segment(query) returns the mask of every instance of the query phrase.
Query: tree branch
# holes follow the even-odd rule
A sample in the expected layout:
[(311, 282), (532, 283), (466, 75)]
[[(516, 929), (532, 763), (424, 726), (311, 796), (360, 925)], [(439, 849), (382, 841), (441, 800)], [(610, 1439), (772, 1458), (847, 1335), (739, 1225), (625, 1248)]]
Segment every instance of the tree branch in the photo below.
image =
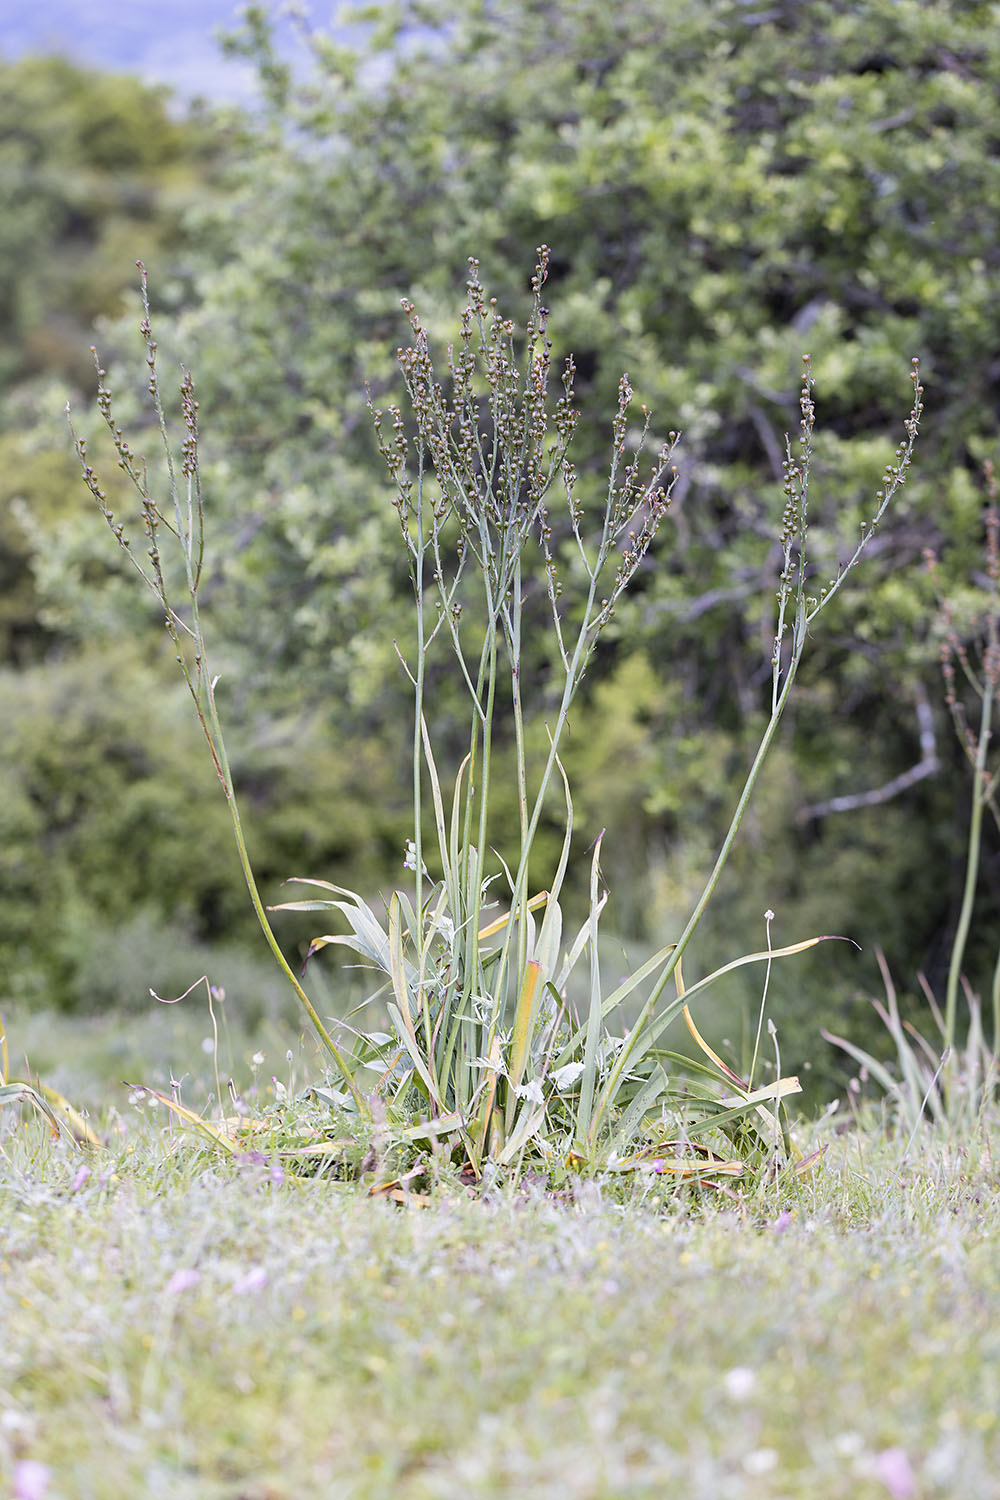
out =
[(796, 815), (796, 823), (800, 825), (829, 814), (854, 810), (861, 807), (877, 805), (889, 801), (921, 780), (935, 773), (939, 767), (932, 711), (922, 684), (917, 684), (915, 696), (921, 756), (920, 761), (909, 769), (880, 786), (863, 792), (840, 796), (801, 808)]

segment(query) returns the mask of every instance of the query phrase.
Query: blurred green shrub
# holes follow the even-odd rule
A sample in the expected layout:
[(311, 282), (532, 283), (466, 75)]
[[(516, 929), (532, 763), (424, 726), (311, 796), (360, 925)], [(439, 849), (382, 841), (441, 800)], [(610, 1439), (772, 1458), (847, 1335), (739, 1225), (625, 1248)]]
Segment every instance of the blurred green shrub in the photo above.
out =
[[(388, 650), (403, 580), (392, 569), (391, 510), (375, 505), (360, 382), (390, 400), (398, 295), (418, 300), (431, 333), (441, 332), (448, 287), (476, 252), (506, 307), (525, 306), (518, 269), (541, 241), (556, 247), (549, 281), (562, 313), (553, 356), (576, 352), (581, 486), (595, 484), (607, 410), (623, 366), (660, 426), (684, 432), (671, 533), (616, 620), (616, 641), (590, 675), (573, 723), (586, 771), (573, 783), (589, 809), (620, 784), (625, 848), (614, 896), (631, 931), (662, 920), (647, 892), (686, 878), (717, 846), (761, 711), (761, 615), (774, 585), (783, 432), (795, 423), (798, 358), (811, 350), (818, 402), (816, 551), (833, 570), (856, 538), (863, 496), (879, 481), (899, 354), (920, 354), (927, 389), (924, 460), (879, 538), (867, 582), (805, 665), (781, 784), (758, 812), (752, 878), (727, 886), (741, 944), (769, 901), (794, 930), (810, 930), (808, 869), (836, 870), (842, 927), (868, 943), (875, 923), (896, 969), (945, 964), (965, 845), (962, 770), (944, 732), (922, 548), (935, 546), (949, 581), (974, 567), (983, 524), (974, 473), (998, 439), (994, 330), (1000, 313), (996, 220), (1000, 210), (1000, 42), (989, 6), (777, 4), (661, 5), (645, 0), (555, 8), (508, 0), (486, 8), (442, 0), (394, 7), (356, 53), (318, 37), (312, 86), (287, 88), (271, 67), (263, 13), (252, 11), (243, 44), (267, 76), (269, 107), (236, 187), (233, 255), (199, 281), (200, 302), (181, 321), (217, 446), (219, 485), (236, 537), (255, 525), (253, 568), (237, 560), (219, 597), (234, 641), (306, 693), (321, 683), (347, 713), (400, 715), (398, 671)], [(834, 811), (835, 799), (876, 792), (921, 766), (899, 799)], [(669, 701), (650, 708), (644, 680), (668, 660), (679, 681)], [(701, 835), (689, 844), (674, 813), (697, 795)], [(878, 982), (871, 950), (838, 991)], [(925, 754), (920, 702), (930, 703), (934, 754)], [(693, 789), (691, 769), (709, 766), (712, 790)], [(630, 722), (636, 735), (623, 774), (621, 736)], [(528, 639), (524, 670), (547, 679)], [(614, 880), (614, 823), (603, 856)]]
[(184, 213), (204, 192), (225, 140), (222, 130), (194, 117), (176, 119), (168, 109), (166, 91), (145, 86), (133, 77), (90, 72), (58, 57), (30, 57), (0, 67), (0, 324), (5, 330), (0, 352), (0, 391), (27, 376), (53, 373), (85, 380), (90, 326), (95, 318), (119, 313), (137, 255), (168, 251), (176, 261)]
[[(263, 777), (277, 800), (252, 827), (268, 872), (302, 869), (302, 837), (330, 843), (324, 874), (373, 889), (393, 875), (404, 816), (392, 825), (392, 767), (406, 757), (405, 687), (390, 644), (402, 628), (407, 580), (390, 538), (395, 522), (364, 417), (364, 379), (384, 405), (394, 392), (399, 296), (415, 296), (436, 333), (468, 253), (478, 252), (506, 307), (525, 309), (520, 270), (541, 241), (556, 247), (550, 278), (561, 312), (556, 356), (577, 351), (582, 493), (592, 484), (621, 367), (663, 426), (683, 429), (682, 474), (659, 564), (641, 575), (581, 693), (568, 741), (584, 839), (609, 822), (603, 858), (614, 893), (607, 924), (660, 939), (714, 852), (759, 725), (762, 606), (773, 593), (783, 431), (794, 424), (799, 354), (811, 350), (820, 412), (815, 478), (828, 499), (812, 534), (832, 566), (857, 533), (861, 502), (885, 462), (899, 355), (920, 354), (926, 387), (925, 458), (871, 557), (867, 585), (804, 664), (797, 707), (715, 911), (731, 925), (719, 954), (757, 940), (763, 904), (792, 932), (830, 926), (858, 937), (868, 950), (787, 997), (788, 1016), (814, 1036), (809, 994), (823, 994), (825, 1021), (845, 1028), (855, 991), (878, 984), (871, 942), (881, 940), (895, 973), (943, 970), (961, 888), (966, 794), (960, 758), (944, 730), (921, 549), (938, 550), (945, 587), (974, 570), (983, 526), (974, 472), (997, 443), (1000, 40), (989, 5), (779, 3), (765, 7), (586, 0), (567, 6), (403, 2), (369, 20), (369, 40), (354, 51), (316, 36), (316, 76), (292, 90), (269, 54), (265, 16), (252, 9), (241, 44), (260, 64), (266, 106), (229, 138), (226, 186), (188, 210), (184, 240), (137, 247), (154, 269), (164, 363), (183, 349), (197, 369), (207, 435), (203, 457), (220, 565), (210, 584), (214, 634), (224, 639), (249, 775)], [(138, 616), (81, 499), (62, 512), (21, 439), (7, 453), (6, 494), (28, 494), (36, 593), (15, 595), (33, 658)], [(931, 705), (939, 770), (891, 800), (836, 813), (830, 801), (886, 787), (922, 762), (920, 696)], [(311, 733), (295, 779), (255, 770), (267, 727), (307, 717)], [(367, 777), (342, 769), (375, 756), (390, 795), (366, 797)], [(549, 666), (527, 641), (525, 668), (543, 693)], [(995, 921), (997, 881), (986, 874), (980, 910)], [(811, 892), (833, 888), (836, 908), (818, 916)], [(133, 340), (132, 315), (101, 346)], [(52, 418), (31, 415), (36, 451)], [(993, 961), (972, 945), (970, 974)], [(678, 816), (697, 797), (697, 819)]]
[[(204, 761), (183, 688), (162, 659), (150, 661), (120, 643), (111, 651), (96, 648), (0, 677), (0, 749), (4, 794), (0, 799), (0, 953), (7, 999), (45, 1000), (68, 1008), (142, 1003), (149, 986), (181, 992), (205, 969), (207, 944), (222, 938), (243, 943), (253, 958), (255, 932), (218, 782)], [(315, 729), (305, 719), (296, 725), (265, 724), (237, 762), (236, 773), (253, 820), (251, 835), (262, 881), (276, 900), (279, 883), (308, 860), (309, 868), (342, 873), (343, 851), (370, 882), (387, 867), (393, 837), (391, 784), (378, 743), (351, 746), (339, 759), (317, 744)], [(152, 939), (146, 954), (135, 950), (137, 924)], [(388, 808), (383, 819), (370, 800), (381, 794)], [(167, 954), (173, 954), (166, 975), (154, 971)], [(112, 958), (113, 935), (121, 938), (122, 954)], [(286, 932), (294, 951), (295, 927)]]

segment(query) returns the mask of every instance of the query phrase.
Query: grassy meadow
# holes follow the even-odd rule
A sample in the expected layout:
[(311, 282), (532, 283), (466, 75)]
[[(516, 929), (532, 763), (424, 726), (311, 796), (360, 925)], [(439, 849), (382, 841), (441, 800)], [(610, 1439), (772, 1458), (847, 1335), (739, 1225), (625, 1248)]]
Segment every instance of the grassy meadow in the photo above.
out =
[[(431, 1191), (372, 1192), (386, 1175), (376, 1149), (357, 1182), (297, 1174), (277, 1152), (253, 1148), (227, 1158), (171, 1117), (152, 1096), (110, 1085), (111, 1056), (148, 1078), (177, 1071), (170, 1049), (201, 1060), (184, 1093), (194, 1104), (212, 1088), (213, 1059), (197, 1042), (203, 1019), (158, 1013), (147, 1022), (79, 1024), (62, 1034), (78, 1095), (105, 1099), (92, 1119), (103, 1145), (80, 1150), (23, 1107), (4, 1110), (0, 1140), (0, 1260), (4, 1337), (0, 1346), (0, 1493), (53, 1500), (113, 1497), (423, 1497), (508, 1496), (875, 1497), (992, 1496), (1000, 1457), (1000, 1211), (996, 1189), (1000, 1126), (994, 1112), (960, 1135), (922, 1126), (911, 1139), (873, 1101), (834, 1109), (796, 1135), (802, 1150), (826, 1149), (809, 1172), (712, 1190), (647, 1172), (573, 1179), (554, 1191), (530, 1173), (516, 1186), (473, 1189), (452, 1174)], [(258, 1034), (230, 1039), (234, 1057), (245, 1062), (272, 1103), (307, 1083), (315, 1054), (274, 1021)], [(24, 1024), (21, 1034), (41, 1053), (58, 1028)]]

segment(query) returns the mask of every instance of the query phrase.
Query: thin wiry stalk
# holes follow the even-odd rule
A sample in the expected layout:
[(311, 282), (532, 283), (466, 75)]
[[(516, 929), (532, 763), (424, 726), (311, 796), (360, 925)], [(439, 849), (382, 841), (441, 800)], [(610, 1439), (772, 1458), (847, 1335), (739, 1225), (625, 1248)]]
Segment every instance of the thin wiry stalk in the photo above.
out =
[[(163, 610), (165, 627), (177, 651), (177, 659), (227, 801), (237, 852), (252, 905), (268, 946), (338, 1069), (344, 1083), (361, 1110), (367, 1107), (346, 1057), (330, 1035), (278, 944), (257, 886), (245, 841), (233, 779), (216, 700), (217, 677), (210, 674), (201, 622), (198, 596), (204, 556), (204, 522), (197, 443), (197, 407), (191, 375), (183, 370), (181, 405), (186, 432), (180, 468), (184, 482), (183, 496), (157, 373), (157, 344), (152, 334), (146, 272), (139, 262), (143, 307), (140, 331), (146, 348), (147, 388), (153, 404), (166, 466), (173, 521), (169, 521), (149, 490), (146, 461), (135, 454), (114, 418), (106, 373), (93, 350), (98, 373), (98, 406), (113, 439), (120, 467), (136, 489), (148, 545), (149, 571), (137, 562), (122, 524), (117, 522), (108, 505), (106, 495), (87, 460), (85, 443), (72, 432), (85, 480), (121, 548), (137, 568)], [(162, 526), (178, 544), (184, 568), (188, 620), (174, 603), (161, 556), (159, 539)]]
[[(945, 1074), (946, 1093), (955, 1091), (956, 1042), (958, 990), (963, 981), (962, 968), (970, 932), (981, 859), (983, 812), (988, 806), (1000, 828), (1000, 810), (996, 798), (997, 777), (988, 770), (988, 754), (993, 734), (993, 719), (1000, 682), (1000, 513), (996, 477), (992, 463), (984, 465), (988, 499), (985, 520), (985, 552), (986, 598), (983, 610), (974, 617), (971, 638), (981, 641), (980, 671), (973, 669), (969, 648), (959, 632), (950, 605), (939, 584), (936, 558), (930, 549), (924, 555), (937, 591), (944, 631), (941, 647), (941, 663), (945, 686), (945, 699), (960, 743), (972, 767), (973, 781), (962, 898), (949, 964), (943, 1022), (944, 1039), (953, 1062)], [(974, 734), (967, 720), (965, 707), (956, 687), (955, 659), (981, 704), (978, 732)], [(992, 977), (991, 994), (994, 1057), (1000, 1059), (1000, 956)]]
[[(951, 954), (945, 1000), (945, 1042), (948, 1047), (954, 1047), (957, 1017), (957, 998), (961, 974), (971, 923), (980, 867), (983, 813), (987, 798), (987, 752), (990, 744), (995, 691), (992, 672), (985, 673), (976, 759), (974, 766), (971, 810), (967, 842), (966, 866), (961, 907)], [(996, 990), (994, 986), (994, 1008), (996, 1003)], [(994, 1046), (998, 1033), (994, 1030)]]
[[(806, 358), (800, 397), (801, 423), (798, 461), (793, 460), (790, 449), (785, 464), (786, 509), (782, 535), (783, 564), (779, 585), (772, 682), (772, 710), (713, 868), (670, 957), (666, 962), (649, 1000), (656, 1002), (672, 976), (715, 893), (787, 705), (806, 644), (808, 627), (836, 595), (850, 571), (857, 566), (897, 491), (904, 483), (911, 464), (923, 407), (918, 361), (912, 361), (913, 404), (904, 425), (906, 437), (896, 448), (896, 463), (886, 466), (874, 516), (865, 526), (862, 540), (817, 598), (807, 595), (808, 502), (815, 410), (812, 395), (813, 379)], [(782, 639), (791, 623), (791, 639), (787, 662), (783, 662)]]

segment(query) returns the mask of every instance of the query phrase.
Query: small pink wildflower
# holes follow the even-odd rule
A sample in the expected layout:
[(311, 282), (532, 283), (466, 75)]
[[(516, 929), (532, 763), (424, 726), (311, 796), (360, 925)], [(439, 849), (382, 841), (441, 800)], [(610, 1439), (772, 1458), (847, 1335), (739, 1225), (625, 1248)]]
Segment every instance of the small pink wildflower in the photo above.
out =
[(262, 1290), (268, 1284), (268, 1275), (263, 1266), (254, 1266), (235, 1280), (232, 1286), (233, 1293), (237, 1295), (244, 1295)]
[(78, 1170), (73, 1179), (70, 1190), (74, 1194), (80, 1190), (88, 1178), (91, 1174), (91, 1169), (83, 1164)]
[(13, 1500), (42, 1500), (51, 1478), (51, 1470), (48, 1465), (38, 1461), (29, 1459), (18, 1462), (15, 1467), (13, 1481)]
[(200, 1274), (192, 1268), (180, 1268), (173, 1273), (166, 1286), (166, 1294), (171, 1295), (177, 1295), (196, 1286), (200, 1279)]
[(901, 1447), (890, 1447), (877, 1455), (874, 1466), (876, 1476), (883, 1484), (893, 1500), (911, 1500), (917, 1493), (915, 1477), (908, 1456)]

